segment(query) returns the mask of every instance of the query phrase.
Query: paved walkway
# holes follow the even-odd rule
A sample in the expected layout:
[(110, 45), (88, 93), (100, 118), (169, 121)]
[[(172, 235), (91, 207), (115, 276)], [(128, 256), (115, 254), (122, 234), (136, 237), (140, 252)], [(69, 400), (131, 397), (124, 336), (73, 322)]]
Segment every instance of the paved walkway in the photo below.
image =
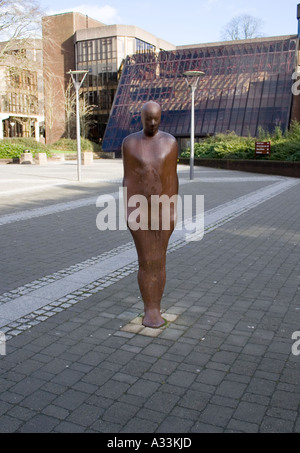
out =
[(121, 160), (102, 160), (82, 169), (82, 182), (77, 182), (76, 162), (56, 163), (45, 166), (13, 165), (0, 166), (0, 226), (1, 230), (0, 303), (0, 432), (184, 433), (219, 432), (300, 432), (299, 401), (300, 358), (296, 332), (300, 331), (299, 267), (300, 245), (300, 221), (299, 212), (300, 180), (296, 179), (196, 167), (194, 181), (189, 181), (188, 167), (178, 166), (181, 195), (204, 195), (204, 237), (179, 229), (174, 233), (169, 246), (167, 265), (167, 282), (161, 308), (169, 322), (166, 328), (156, 330), (143, 328), (140, 323), (143, 307), (138, 288), (136, 254), (128, 231), (99, 231), (95, 223), (102, 203), (110, 193), (118, 206), (122, 169)]

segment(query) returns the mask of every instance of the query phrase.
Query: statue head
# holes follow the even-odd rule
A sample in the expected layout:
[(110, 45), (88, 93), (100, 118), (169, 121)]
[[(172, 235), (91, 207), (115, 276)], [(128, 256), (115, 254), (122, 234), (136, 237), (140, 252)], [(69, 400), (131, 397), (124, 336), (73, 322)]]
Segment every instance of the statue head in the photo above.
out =
[(159, 126), (161, 118), (161, 108), (159, 104), (153, 101), (149, 101), (143, 105), (141, 112), (141, 118), (143, 126), (144, 134), (147, 136), (154, 136), (158, 131)]

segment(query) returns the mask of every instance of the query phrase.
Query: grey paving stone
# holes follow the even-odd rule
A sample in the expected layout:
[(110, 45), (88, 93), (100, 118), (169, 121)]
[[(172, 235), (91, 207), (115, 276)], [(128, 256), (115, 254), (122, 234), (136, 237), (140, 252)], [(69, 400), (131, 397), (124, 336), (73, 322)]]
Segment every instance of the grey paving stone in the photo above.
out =
[(259, 431), (259, 426), (258, 424), (246, 422), (232, 418), (228, 424), (227, 429), (228, 432), (237, 433), (247, 433), (251, 434), (260, 432)]
[(121, 433), (152, 433), (156, 432), (157, 428), (157, 423), (147, 421), (143, 419), (139, 419), (138, 417), (135, 417), (134, 420), (130, 420), (120, 432)]
[(54, 428), (58, 425), (59, 421), (58, 419), (43, 414), (39, 414), (34, 416), (31, 420), (22, 425), (18, 431), (21, 433), (48, 433), (53, 432)]
[(24, 407), (37, 412), (41, 411), (43, 409), (52, 403), (52, 402), (56, 397), (56, 396), (49, 392), (47, 392), (43, 390), (37, 390), (31, 395), (23, 399), (21, 403), (22, 407)]
[(68, 422), (76, 424), (84, 427), (88, 427), (95, 423), (102, 416), (104, 412), (104, 409), (89, 404), (83, 403), (82, 405), (77, 408), (77, 410), (72, 412), (68, 418), (66, 418), (66, 422)]
[(196, 373), (189, 373), (184, 371), (176, 370), (172, 375), (168, 377), (167, 382), (171, 385), (173, 385), (187, 388), (191, 386), (191, 385), (194, 381), (196, 377)]
[(234, 414), (233, 413), (233, 418), (249, 423), (260, 424), (262, 421), (264, 417), (267, 408), (265, 406), (253, 403), (244, 402), (240, 402)]
[[(297, 272), (299, 261), (299, 184), (207, 233), (202, 241), (186, 244), (169, 251), (167, 258), (168, 278), (162, 305), (167, 311), (181, 316), (156, 339), (120, 331), (120, 325), (143, 310), (136, 278), (136, 267), (129, 267), (102, 280), (93, 282), (37, 310), (35, 314), (13, 321), (5, 332), (12, 336), (8, 343), (8, 355), (0, 358), (0, 379), (2, 391), (0, 398), (0, 427), (7, 432), (30, 432), (35, 429), (41, 432), (135, 432), (161, 432), (178, 428), (190, 432), (300, 432), (298, 412), (299, 396), (299, 361), (291, 355), (291, 333), (298, 329), (300, 312), (297, 297)], [(131, 239), (128, 233), (108, 232), (100, 236), (95, 227), (95, 206), (86, 206), (71, 211), (22, 221), (2, 227), (2, 239), (5, 234), (5, 268), (0, 265), (6, 280), (6, 295), (0, 294), (1, 307), (22, 294), (31, 299), (33, 288), (46, 295), (46, 284), (61, 279), (60, 270), (72, 272), (90, 264), (93, 257), (110, 251), (112, 247), (125, 247)], [(218, 183), (200, 182), (209, 209), (280, 181), (272, 176), (268, 181), (243, 180), (245, 174), (212, 170), (223, 177), (240, 175), (242, 179)], [(182, 193), (199, 193), (199, 184), (195, 182), (182, 186)], [(66, 232), (57, 237), (55, 231), (62, 221)], [(20, 246), (16, 255), (8, 245), (15, 242)], [(19, 230), (26, 238), (27, 242), (20, 243)], [(32, 259), (30, 266), (24, 267), (29, 255)], [(32, 324), (28, 330), (22, 330), (26, 323)], [(37, 238), (31, 238), (33, 227)], [(48, 243), (43, 243), (46, 231)], [(61, 201), (67, 196), (62, 192)]]
[(138, 407), (131, 405), (130, 405), (123, 403), (116, 402), (106, 411), (102, 418), (104, 421), (109, 422), (123, 426), (125, 424), (134, 417), (137, 411), (138, 411)]
[(86, 429), (84, 426), (80, 425), (70, 422), (65, 421), (61, 421), (58, 425), (57, 424), (53, 430), (54, 433), (69, 433), (73, 434), (78, 433), (84, 433)]
[(184, 434), (190, 432), (191, 429), (194, 424), (192, 420), (180, 418), (173, 415), (168, 415), (164, 420), (159, 426), (156, 430), (157, 433)]
[(69, 411), (66, 409), (56, 406), (52, 404), (49, 404), (44, 408), (42, 412), (46, 415), (56, 418), (61, 421), (62, 420), (64, 420), (69, 415)]
[(263, 421), (260, 427), (260, 432), (263, 433), (283, 433), (285, 434), (294, 432), (294, 423), (288, 420), (284, 420), (276, 418), (266, 416)]
[(240, 399), (244, 392), (247, 387), (247, 384), (241, 383), (236, 382), (227, 380), (223, 380), (218, 387), (216, 391), (216, 394), (224, 396), (231, 398)]
[(53, 376), (52, 382), (60, 384), (68, 387), (72, 387), (74, 385), (83, 377), (84, 373), (73, 370), (69, 368), (68, 368), (66, 369), (65, 369), (54, 377)]
[(170, 411), (175, 405), (178, 402), (179, 398), (178, 396), (170, 394), (171, 393), (165, 393), (161, 391), (157, 391), (156, 393), (149, 398), (145, 404), (145, 408), (152, 409), (150, 410), (166, 413), (170, 412)]
[(96, 395), (101, 396), (114, 400), (116, 400), (122, 395), (129, 389), (129, 384), (122, 382), (111, 380), (109, 380), (104, 384), (96, 391)]
[(234, 412), (234, 409), (227, 407), (218, 406), (213, 404), (208, 404), (200, 416), (199, 419), (201, 422), (225, 428), (229, 422)]
[(202, 371), (201, 369), (196, 379), (196, 382), (207, 383), (205, 384), (216, 385), (214, 386), (219, 385), (224, 378), (226, 374), (226, 373), (220, 371), (208, 369), (203, 369)]
[(17, 432), (20, 427), (23, 423), (24, 422), (8, 415), (2, 415), (1, 418), (0, 432), (3, 433), (13, 433)]
[(68, 389), (61, 394), (54, 400), (51, 402), (55, 405), (61, 407), (70, 411), (74, 410), (82, 404), (87, 398), (87, 394), (82, 392), (71, 390), (73, 389)]
[(187, 391), (178, 403), (178, 405), (189, 409), (194, 410), (201, 412), (206, 406), (210, 398), (210, 396), (206, 393), (198, 391), (191, 390), (187, 390)]
[(207, 434), (212, 433), (223, 433), (224, 431), (224, 429), (220, 427), (214, 426), (216, 425), (211, 425), (204, 423), (200, 422), (196, 422), (189, 432), (194, 433), (203, 433)]
[(140, 379), (132, 385), (128, 391), (128, 394), (133, 394), (138, 396), (142, 396), (144, 398), (148, 398), (159, 388), (160, 384), (149, 380), (144, 379)]

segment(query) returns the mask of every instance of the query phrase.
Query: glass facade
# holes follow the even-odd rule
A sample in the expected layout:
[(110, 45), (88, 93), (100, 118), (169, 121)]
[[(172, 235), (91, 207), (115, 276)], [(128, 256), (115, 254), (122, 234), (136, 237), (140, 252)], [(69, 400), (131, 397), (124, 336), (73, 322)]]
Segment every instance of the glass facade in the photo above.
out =
[(37, 73), (38, 72), (26, 70), (20, 70), (19, 68), (9, 67), (6, 74), (7, 88), (6, 93), (2, 96), (4, 105), (3, 110), (12, 113), (31, 115), (32, 114), (36, 115), (39, 113), (38, 104), (38, 96)]
[(87, 105), (94, 106), (93, 111), (93, 118), (96, 124), (90, 129), (89, 134), (91, 139), (96, 141), (103, 136), (107, 123), (111, 106), (118, 86), (118, 66), (117, 37), (102, 38), (76, 42), (76, 68), (79, 70), (90, 70), (83, 84), (83, 91)]
[(162, 106), (161, 129), (179, 138), (189, 137), (190, 127), (191, 96), (183, 75), (186, 70), (201, 70), (206, 74), (201, 79), (195, 94), (195, 138), (233, 130), (239, 135), (246, 136), (250, 134), (256, 137), (259, 126), (271, 132), (278, 124), (284, 131), (289, 125), (292, 97), (292, 75), (295, 69), (297, 38), (294, 36), (265, 39), (181, 49), (174, 51), (163, 51), (156, 53), (137, 54), (127, 57), (111, 111), (103, 142), (103, 150), (115, 152), (119, 155), (123, 138), (129, 134), (141, 129), (140, 111), (143, 104), (152, 99)]
[(156, 47), (135, 37), (115, 36), (81, 41), (76, 42), (76, 68), (79, 70), (90, 70), (83, 84), (83, 92), (86, 98), (87, 105), (94, 106), (93, 118), (95, 121), (95, 126), (91, 129), (89, 133), (92, 140), (98, 141), (99, 137), (103, 137), (108, 120), (111, 107), (117, 90), (119, 78), (119, 71), (126, 55), (136, 53), (141, 54), (154, 51)]

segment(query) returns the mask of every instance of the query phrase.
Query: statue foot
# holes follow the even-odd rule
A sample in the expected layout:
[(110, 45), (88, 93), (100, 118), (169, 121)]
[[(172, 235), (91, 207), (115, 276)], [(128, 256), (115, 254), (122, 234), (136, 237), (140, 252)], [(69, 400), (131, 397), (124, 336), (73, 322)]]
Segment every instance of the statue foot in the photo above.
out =
[(155, 328), (159, 328), (163, 326), (164, 325), (166, 321), (162, 317), (159, 312), (150, 313), (146, 312), (142, 323), (145, 327)]

